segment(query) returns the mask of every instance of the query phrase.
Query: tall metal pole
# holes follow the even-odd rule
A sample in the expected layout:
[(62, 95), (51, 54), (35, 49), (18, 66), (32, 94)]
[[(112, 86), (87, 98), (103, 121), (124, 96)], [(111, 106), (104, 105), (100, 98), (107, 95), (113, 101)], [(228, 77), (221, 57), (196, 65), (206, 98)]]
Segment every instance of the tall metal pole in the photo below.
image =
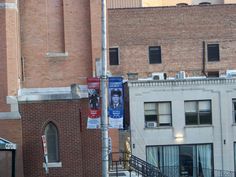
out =
[(107, 11), (106, 4), (106, 0), (102, 0), (101, 8), (102, 14), (101, 13), (102, 29), (102, 74), (101, 83), (102, 103), (102, 117), (101, 121), (102, 141), (102, 177), (107, 177), (109, 176), (108, 165), (108, 145), (109, 147), (108, 140), (108, 125), (107, 100), (108, 93), (107, 88), (107, 21), (106, 17)]

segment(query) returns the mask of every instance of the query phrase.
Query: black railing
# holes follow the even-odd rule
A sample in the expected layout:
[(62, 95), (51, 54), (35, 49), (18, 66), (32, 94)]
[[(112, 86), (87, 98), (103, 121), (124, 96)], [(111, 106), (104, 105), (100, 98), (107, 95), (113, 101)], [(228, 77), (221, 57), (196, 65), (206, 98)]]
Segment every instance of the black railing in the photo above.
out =
[(191, 177), (189, 176), (198, 177), (236, 177), (236, 173), (234, 171), (220, 170), (204, 168), (199, 168), (189, 167), (181, 168), (178, 166), (165, 167), (161, 166), (160, 168), (161, 172), (167, 176), (172, 177)]
[(162, 174), (159, 168), (155, 166), (151, 165), (153, 164), (148, 163), (145, 161), (133, 155), (131, 155), (129, 162), (130, 168), (135, 171), (139, 174), (140, 174), (145, 177), (167, 177), (166, 175)]
[(118, 175), (119, 171), (123, 171), (125, 170), (130, 172), (131, 174), (131, 171), (135, 171), (138, 175), (140, 175), (144, 177), (236, 177), (236, 172), (232, 171), (222, 170), (203, 168), (195, 168), (190, 166), (188, 167), (184, 167), (180, 168), (180, 166), (160, 166), (159, 168), (135, 156), (128, 153), (122, 152), (118, 152), (116, 153), (111, 153), (110, 156), (109, 160), (110, 164), (109, 166), (111, 171), (116, 172), (114, 173)]
[(115, 171), (115, 172), (117, 175), (118, 176), (119, 171), (126, 170), (130, 172), (131, 174), (131, 171), (135, 171), (138, 175), (142, 175), (144, 177), (167, 177), (166, 175), (162, 174), (159, 168), (154, 166), (151, 164), (135, 156), (125, 152), (119, 152), (117, 153), (111, 153), (110, 156), (109, 161), (110, 163), (109, 168), (110, 166), (110, 171)]

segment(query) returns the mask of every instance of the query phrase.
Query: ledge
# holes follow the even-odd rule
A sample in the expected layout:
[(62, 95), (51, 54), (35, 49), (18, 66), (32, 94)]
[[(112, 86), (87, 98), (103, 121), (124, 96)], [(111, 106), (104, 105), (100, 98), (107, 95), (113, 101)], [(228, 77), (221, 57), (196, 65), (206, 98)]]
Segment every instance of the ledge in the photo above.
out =
[(0, 3), (0, 9), (17, 9), (17, 3)]
[[(54, 162), (52, 163), (48, 163), (48, 168), (58, 168), (62, 167), (62, 162)], [(43, 163), (43, 168), (45, 168), (45, 163)]]
[(234, 78), (230, 79), (226, 78), (206, 78), (202, 79), (183, 79), (165, 80), (144, 80), (132, 81), (128, 81), (128, 86), (131, 87), (145, 87), (162, 86), (166, 87), (171, 86), (182, 86), (191, 85), (191, 86), (195, 85), (199, 86), (200, 85), (215, 85), (236, 84), (236, 79)]
[(213, 128), (213, 125), (209, 124), (204, 124), (206, 125), (185, 125), (184, 128), (198, 128), (211, 127)]
[(21, 119), (20, 113), (18, 111), (15, 111), (11, 112), (0, 112), (0, 120), (3, 120), (14, 119), (12, 120), (17, 119)]
[(46, 55), (46, 57), (51, 58), (65, 58), (69, 56), (68, 53), (69, 52), (47, 52)]
[(171, 126), (161, 126), (157, 127), (144, 127), (144, 130), (153, 130), (153, 129), (157, 130), (162, 129), (173, 129), (173, 127)]

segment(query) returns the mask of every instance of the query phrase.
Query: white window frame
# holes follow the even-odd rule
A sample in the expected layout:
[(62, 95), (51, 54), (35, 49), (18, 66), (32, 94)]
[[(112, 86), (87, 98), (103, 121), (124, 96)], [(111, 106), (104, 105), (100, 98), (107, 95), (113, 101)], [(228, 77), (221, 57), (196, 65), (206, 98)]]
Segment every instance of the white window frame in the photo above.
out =
[[(158, 127), (168, 126), (172, 126), (172, 112), (171, 103), (170, 101), (167, 101), (163, 102), (145, 102), (144, 104), (144, 115), (145, 127), (147, 128), (151, 128), (151, 127), (147, 126), (148, 124), (148, 122), (152, 122), (156, 125), (152, 127), (152, 128)], [(170, 109), (166, 111), (169, 113), (163, 113), (159, 112), (162, 110), (158, 110), (161, 108), (159, 108), (161, 104), (169, 104), (168, 107)], [(170, 120), (169, 121), (168, 123), (160, 123), (160, 116), (164, 116), (162, 117)], [(148, 115), (151, 115), (156, 116), (156, 120), (154, 120), (150, 121), (146, 120)], [(145, 108), (148, 104), (149, 104), (153, 106), (153, 109), (150, 108), (150, 109)], [(148, 113), (148, 112), (152, 112), (153, 113)]]

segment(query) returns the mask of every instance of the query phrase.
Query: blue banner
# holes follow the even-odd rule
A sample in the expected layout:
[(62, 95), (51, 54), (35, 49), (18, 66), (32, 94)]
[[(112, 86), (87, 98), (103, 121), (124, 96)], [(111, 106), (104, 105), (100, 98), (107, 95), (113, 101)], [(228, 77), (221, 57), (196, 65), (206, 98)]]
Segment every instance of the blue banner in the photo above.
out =
[(115, 128), (122, 129), (123, 127), (123, 115), (124, 111), (123, 96), (123, 78), (121, 77), (110, 77), (109, 80), (109, 106), (108, 110), (109, 116), (109, 128)]

